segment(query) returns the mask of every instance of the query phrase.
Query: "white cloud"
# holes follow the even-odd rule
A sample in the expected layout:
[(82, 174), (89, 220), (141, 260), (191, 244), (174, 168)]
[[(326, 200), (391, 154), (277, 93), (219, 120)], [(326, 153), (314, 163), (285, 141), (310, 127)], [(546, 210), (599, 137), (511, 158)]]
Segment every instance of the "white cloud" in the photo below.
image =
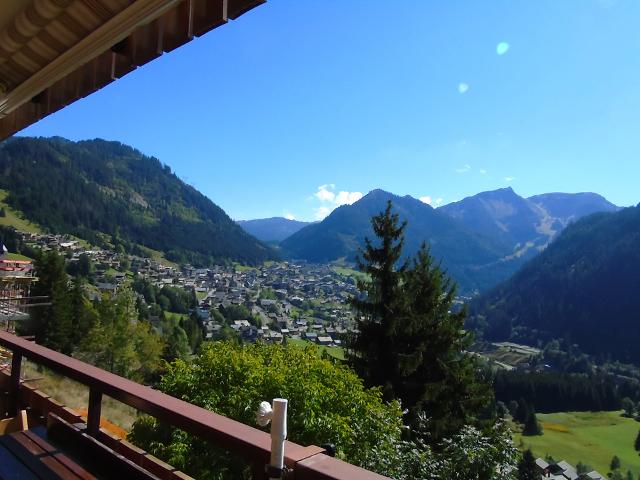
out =
[(464, 166), (455, 170), (456, 172), (462, 174), (462, 173), (466, 173), (470, 171), (472, 167), (468, 164), (465, 164)]
[(509, 51), (510, 47), (509, 43), (505, 42), (499, 42), (496, 47), (496, 51), (497, 55), (503, 55)]
[(511, 182), (515, 180), (516, 178), (511, 176), (508, 176), (504, 177), (504, 179), (506, 182)]
[(435, 199), (434, 200), (431, 196), (426, 196), (419, 197), (420, 201), (431, 206), (436, 207), (440, 206), (443, 202), (443, 198), (439, 197)]
[(284, 219), (285, 218), (288, 220), (295, 220), (295, 216), (291, 213), (290, 212), (286, 212), (284, 215)]
[(314, 210), (314, 218), (319, 221), (324, 219), (324, 218), (328, 216), (331, 211), (330, 207), (322, 206), (315, 209)]
[(487, 170), (485, 169), (480, 169), (479, 172), (480, 174), (485, 175), (487, 174)]
[(314, 215), (317, 220), (321, 220), (324, 218), (336, 208), (343, 205), (349, 205), (359, 200), (363, 197), (363, 193), (355, 191), (354, 192), (344, 191), (335, 192), (335, 184), (325, 184), (318, 187), (312, 198), (314, 197), (320, 201), (322, 205), (319, 207), (314, 209)]
[(329, 190), (335, 187), (331, 184), (326, 184), (318, 187), (318, 191), (314, 195), (321, 201), (329, 201), (329, 202), (333, 201), (335, 197), (335, 193)]
[(466, 83), (459, 83), (458, 88), (458, 92), (461, 94), (465, 94), (469, 89), (469, 85)]
[(364, 196), (361, 192), (354, 192), (340, 191), (335, 197), (333, 201), (338, 206), (354, 203), (359, 200)]

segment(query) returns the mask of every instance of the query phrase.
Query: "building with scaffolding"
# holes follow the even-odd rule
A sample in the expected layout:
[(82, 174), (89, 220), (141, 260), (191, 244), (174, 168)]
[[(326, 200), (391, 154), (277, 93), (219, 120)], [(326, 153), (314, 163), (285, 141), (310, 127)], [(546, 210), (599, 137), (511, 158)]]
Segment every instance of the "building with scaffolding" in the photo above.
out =
[(31, 286), (37, 279), (34, 273), (33, 263), (28, 260), (18, 260), (9, 258), (3, 251), (0, 257), (0, 328), (7, 331), (14, 331), (16, 322), (24, 321), (29, 318), (28, 310), (33, 304), (34, 299), (30, 296)]

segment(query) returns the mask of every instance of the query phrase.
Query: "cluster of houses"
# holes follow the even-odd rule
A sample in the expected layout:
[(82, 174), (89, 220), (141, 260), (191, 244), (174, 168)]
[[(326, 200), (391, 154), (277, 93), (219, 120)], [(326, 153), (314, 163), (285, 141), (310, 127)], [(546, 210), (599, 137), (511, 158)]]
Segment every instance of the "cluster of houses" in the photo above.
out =
[[(206, 338), (215, 339), (224, 326), (209, 319), (209, 309), (225, 309), (234, 305), (244, 305), (250, 313), (250, 318), (235, 321), (229, 326), (238, 332), (245, 341), (263, 341), (280, 343), (288, 339), (305, 340), (327, 346), (340, 346), (345, 335), (351, 331), (354, 321), (353, 315), (345, 300), (356, 292), (353, 282), (325, 266), (281, 262), (255, 268), (238, 270), (234, 268), (216, 267), (200, 273), (199, 283), (195, 287), (199, 297), (199, 310), (203, 319)], [(265, 292), (270, 294), (265, 299)]]
[(607, 479), (596, 471), (592, 471), (587, 473), (579, 473), (575, 467), (563, 460), (558, 462), (550, 463), (539, 457), (536, 461), (536, 465), (541, 479), (548, 480), (605, 480)]
[(210, 309), (223, 310), (231, 306), (245, 306), (250, 313), (248, 318), (233, 321), (229, 326), (246, 341), (284, 342), (288, 339), (305, 340), (327, 346), (340, 346), (344, 338), (353, 328), (354, 318), (346, 300), (357, 293), (354, 280), (339, 274), (329, 266), (283, 262), (276, 262), (253, 268), (238, 267), (233, 265), (218, 265), (207, 268), (198, 268), (191, 266), (170, 266), (158, 260), (122, 254), (103, 249), (89, 249), (81, 242), (69, 236), (31, 233), (22, 233), (24, 242), (45, 251), (54, 250), (66, 254), (68, 262), (77, 262), (83, 254), (89, 256), (96, 267), (96, 288), (103, 292), (115, 292), (127, 277), (122, 264), (159, 287), (166, 285), (194, 290), (198, 299), (198, 312), (207, 339), (216, 339), (226, 326), (211, 319)]

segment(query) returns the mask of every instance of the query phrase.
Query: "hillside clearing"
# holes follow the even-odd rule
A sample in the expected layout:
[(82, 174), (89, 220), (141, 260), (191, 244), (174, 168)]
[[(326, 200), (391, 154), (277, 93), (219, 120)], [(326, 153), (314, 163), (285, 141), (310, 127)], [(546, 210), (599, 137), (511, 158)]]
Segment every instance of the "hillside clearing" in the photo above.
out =
[(514, 434), (514, 442), (522, 449), (531, 448), (536, 458), (550, 455), (557, 461), (564, 459), (575, 466), (579, 461), (592, 467), (603, 475), (607, 474), (612, 457), (616, 455), (620, 458), (622, 473), (631, 470), (636, 476), (640, 471), (640, 457), (634, 449), (634, 442), (640, 428), (640, 423), (632, 419), (621, 416), (621, 412), (561, 412), (563, 413), (539, 414), (537, 416), (542, 425), (544, 432), (542, 436), (524, 437), (519, 433)]
[(33, 233), (42, 233), (40, 227), (23, 218), (23, 215), (7, 205), (5, 201), (8, 195), (8, 191), (0, 189), (0, 208), (3, 208), (5, 212), (5, 216), (0, 216), (0, 225), (13, 227), (19, 231)]
[(343, 361), (345, 360), (344, 350), (340, 347), (333, 347), (321, 346), (306, 340), (289, 339), (288, 342), (294, 345), (303, 346), (312, 345), (316, 347), (319, 353), (323, 352), (327, 352), (328, 355), (338, 360)]

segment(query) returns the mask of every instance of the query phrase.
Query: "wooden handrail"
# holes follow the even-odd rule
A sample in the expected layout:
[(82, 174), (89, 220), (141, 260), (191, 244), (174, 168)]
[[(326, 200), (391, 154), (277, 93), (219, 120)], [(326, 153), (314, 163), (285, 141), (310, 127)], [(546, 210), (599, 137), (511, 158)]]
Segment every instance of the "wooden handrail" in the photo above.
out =
[[(243, 457), (255, 465), (267, 465), (270, 455), (270, 437), (267, 433), (119, 376), (4, 331), (0, 331), (0, 346), (12, 351), (12, 386), (15, 405), (17, 409), (20, 361), (23, 357), (49, 368), (66, 377), (88, 386), (92, 393), (88, 411), (89, 424), (88, 433), (96, 430), (96, 417), (99, 421), (99, 398), (104, 394), (160, 420)], [(315, 446), (306, 447), (287, 441), (285, 445), (285, 465), (294, 471), (295, 480), (374, 480), (387, 478), (325, 455), (323, 449)]]

